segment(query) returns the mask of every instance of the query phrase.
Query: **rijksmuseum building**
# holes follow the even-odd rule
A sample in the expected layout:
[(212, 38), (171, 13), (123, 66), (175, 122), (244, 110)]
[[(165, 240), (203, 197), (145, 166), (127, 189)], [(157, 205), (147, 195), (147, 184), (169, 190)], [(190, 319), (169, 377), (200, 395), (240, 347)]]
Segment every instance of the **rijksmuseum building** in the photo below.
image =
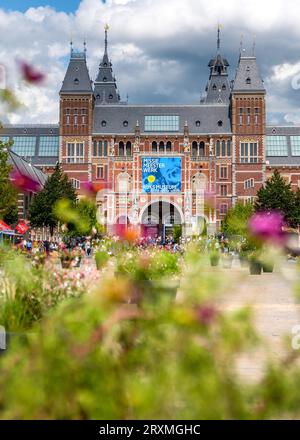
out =
[(198, 103), (182, 105), (140, 105), (121, 101), (108, 52), (106, 28), (104, 53), (96, 78), (92, 82), (87, 65), (86, 51), (80, 53), (72, 49), (69, 64), (59, 93), (60, 105), (59, 125), (13, 126), (8, 125), (1, 130), (1, 140), (13, 139), (13, 152), (49, 174), (58, 161), (72, 181), (80, 197), (88, 181), (100, 189), (95, 198), (98, 208), (99, 220), (108, 226), (121, 223), (142, 230), (143, 235), (163, 235), (168, 233), (175, 223), (181, 224), (185, 235), (198, 234), (205, 223), (209, 234), (217, 231), (228, 209), (238, 201), (244, 202), (253, 200), (258, 190), (277, 167), (295, 190), (300, 185), (300, 127), (266, 126), (266, 92), (255, 57), (241, 51), (235, 75), (231, 82), (229, 75), (229, 63), (220, 52), (219, 35), (216, 56), (209, 61), (208, 79), (205, 98)]

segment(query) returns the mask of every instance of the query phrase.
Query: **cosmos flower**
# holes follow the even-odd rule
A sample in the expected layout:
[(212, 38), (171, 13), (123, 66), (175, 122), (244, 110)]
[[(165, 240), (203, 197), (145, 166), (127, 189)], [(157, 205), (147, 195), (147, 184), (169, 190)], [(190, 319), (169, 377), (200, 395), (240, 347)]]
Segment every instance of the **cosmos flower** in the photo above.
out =
[(31, 84), (40, 84), (44, 81), (46, 77), (45, 74), (38, 70), (26, 61), (19, 61), (19, 66), (22, 77), (25, 81)]
[(252, 236), (266, 242), (282, 243), (284, 236), (283, 230), (284, 220), (283, 215), (278, 211), (262, 211), (254, 214), (250, 219), (248, 224), (249, 230)]

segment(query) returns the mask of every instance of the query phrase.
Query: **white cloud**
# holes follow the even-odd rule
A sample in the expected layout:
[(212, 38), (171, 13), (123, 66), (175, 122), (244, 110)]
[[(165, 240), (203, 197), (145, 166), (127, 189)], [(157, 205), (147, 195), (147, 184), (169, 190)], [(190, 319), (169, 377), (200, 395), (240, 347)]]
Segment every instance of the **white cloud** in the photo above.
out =
[[(0, 63), (6, 64), (10, 84), (16, 89), (17, 97), (27, 105), (18, 115), (9, 115), (11, 121), (42, 122), (58, 122), (58, 94), (66, 67), (65, 62), (69, 52), (69, 40), (73, 39), (75, 45), (81, 46), (85, 37), (88, 43), (88, 62), (91, 75), (94, 79), (103, 49), (103, 27), (106, 22), (110, 25), (109, 52), (113, 62), (119, 88), (123, 98), (129, 93), (131, 101), (189, 103), (197, 102), (204, 89), (208, 74), (207, 62), (215, 50), (215, 35), (217, 22), (222, 23), (222, 49), (231, 61), (231, 78), (234, 74), (241, 32), (247, 45), (252, 44), (253, 34), (257, 34), (257, 50), (268, 93), (268, 104), (273, 120), (300, 121), (300, 115), (290, 82), (300, 70), (300, 62), (296, 41), (300, 38), (299, 15), (299, 2), (295, 0), (273, 0), (272, 5), (268, 1), (254, 0), (216, 0), (209, 2), (202, 0), (108, 0), (105, 5), (101, 0), (82, 0), (77, 10), (72, 14), (56, 11), (50, 7), (29, 8), (25, 13), (0, 10), (0, 27), (4, 36), (0, 50)], [(45, 87), (37, 88), (16, 85), (18, 80), (14, 65), (15, 58), (24, 58), (43, 69), (49, 75)], [(288, 37), (284, 38), (288, 28)]]

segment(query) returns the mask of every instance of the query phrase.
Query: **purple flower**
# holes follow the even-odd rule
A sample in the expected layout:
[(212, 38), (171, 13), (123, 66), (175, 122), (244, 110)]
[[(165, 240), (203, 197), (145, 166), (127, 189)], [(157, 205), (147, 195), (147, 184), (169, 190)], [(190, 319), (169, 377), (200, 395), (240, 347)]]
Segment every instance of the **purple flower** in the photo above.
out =
[(215, 307), (211, 305), (204, 305), (197, 307), (196, 312), (197, 320), (203, 325), (209, 326), (215, 319), (218, 313)]
[(41, 190), (41, 186), (39, 182), (37, 182), (28, 176), (21, 174), (18, 170), (14, 169), (10, 174), (10, 178), (12, 182), (12, 183), (16, 188), (21, 190), (24, 191), (33, 192), (37, 192)]
[(280, 212), (276, 211), (264, 211), (258, 212), (251, 217), (248, 224), (249, 230), (253, 237), (255, 237), (263, 241), (267, 241), (271, 242), (282, 243), (284, 237), (283, 228), (284, 224), (284, 220), (283, 216)]
[(19, 65), (20, 69), (23, 79), (29, 83), (35, 84), (39, 84), (45, 81), (45, 75), (34, 67), (25, 61), (19, 61)]

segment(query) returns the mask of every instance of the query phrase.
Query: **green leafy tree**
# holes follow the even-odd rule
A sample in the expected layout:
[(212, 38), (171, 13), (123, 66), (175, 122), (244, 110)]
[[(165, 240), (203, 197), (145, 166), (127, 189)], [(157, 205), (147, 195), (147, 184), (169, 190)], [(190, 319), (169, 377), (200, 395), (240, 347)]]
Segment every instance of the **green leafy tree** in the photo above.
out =
[(12, 169), (12, 165), (10, 165), (8, 161), (9, 155), (10, 142), (6, 143), (0, 141), (0, 219), (3, 219), (6, 223), (11, 224), (15, 223), (18, 219), (17, 200), (17, 193), (11, 183), (9, 175)]
[(255, 204), (255, 211), (264, 210), (280, 210), (284, 215), (286, 220), (290, 226), (296, 226), (298, 222), (297, 217), (297, 212), (295, 204), (295, 194), (292, 190), (290, 184), (286, 182), (277, 169), (276, 168), (271, 178), (261, 187), (257, 193), (257, 198)]
[(54, 172), (47, 180), (42, 190), (36, 196), (29, 209), (30, 221), (32, 227), (50, 227), (50, 234), (53, 235), (54, 228), (58, 226), (59, 219), (54, 209), (57, 203), (62, 199), (69, 200), (73, 206), (76, 202), (77, 198), (75, 190), (67, 176), (62, 170), (59, 164), (57, 164)]
[(229, 235), (236, 235), (247, 236), (247, 229), (248, 221), (252, 214), (253, 214), (254, 210), (253, 204), (249, 202), (245, 204), (245, 205), (239, 202), (235, 206), (230, 209), (226, 215), (222, 224), (222, 231)]
[(74, 208), (76, 212), (75, 221), (68, 223), (67, 228), (68, 226), (68, 231), (67, 236), (86, 236), (91, 235), (94, 229), (98, 232), (98, 224), (96, 215), (97, 213), (97, 209), (96, 205), (93, 201), (86, 199), (80, 199)]

